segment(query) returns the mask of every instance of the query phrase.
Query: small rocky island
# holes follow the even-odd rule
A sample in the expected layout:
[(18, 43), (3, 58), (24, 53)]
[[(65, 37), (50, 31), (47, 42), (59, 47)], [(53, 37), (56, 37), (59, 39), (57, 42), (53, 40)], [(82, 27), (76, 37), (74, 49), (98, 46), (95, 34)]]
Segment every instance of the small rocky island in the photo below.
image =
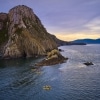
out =
[(84, 64), (87, 66), (94, 65), (92, 62), (85, 62)]
[(45, 66), (58, 64), (63, 63), (67, 60), (69, 59), (64, 57), (60, 54), (59, 50), (55, 49), (47, 53), (47, 55), (46, 59), (45, 59), (35, 65), (38, 66)]

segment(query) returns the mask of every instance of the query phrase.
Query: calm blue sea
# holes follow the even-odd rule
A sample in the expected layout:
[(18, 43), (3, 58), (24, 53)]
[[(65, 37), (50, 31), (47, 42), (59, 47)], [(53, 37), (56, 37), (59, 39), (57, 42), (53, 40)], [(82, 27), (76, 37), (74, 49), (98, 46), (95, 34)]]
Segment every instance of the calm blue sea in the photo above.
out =
[[(34, 58), (24, 59), (2, 60), (0, 60), (0, 100), (100, 100), (100, 45), (94, 45), (90, 44), (92, 45), (78, 45), (66, 46), (58, 47), (64, 50), (64, 52), (61, 52), (63, 56), (70, 58), (66, 62), (62, 64), (58, 64), (53, 66), (46, 66), (42, 67), (35, 71), (32, 69), (33, 67), (29, 65), (33, 65), (41, 60), (42, 60), (42, 58), (32, 59)], [(87, 66), (82, 63), (86, 62), (89, 61), (90, 61), (94, 63), (95, 64), (91, 66)], [(52, 86), (50, 90), (44, 90), (42, 86), (48, 85)]]

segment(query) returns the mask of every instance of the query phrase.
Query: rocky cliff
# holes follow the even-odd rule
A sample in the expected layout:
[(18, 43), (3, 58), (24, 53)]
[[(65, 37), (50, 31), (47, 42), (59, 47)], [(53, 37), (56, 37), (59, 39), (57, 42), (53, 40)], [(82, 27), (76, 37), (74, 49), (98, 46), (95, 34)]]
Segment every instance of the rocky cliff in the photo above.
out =
[(6, 43), (8, 39), (8, 24), (7, 26), (8, 22), (7, 24), (8, 16), (8, 14), (4, 13), (0, 13), (0, 56), (3, 50), (3, 47)]
[[(57, 48), (57, 44), (55, 40), (53, 40), (52, 35), (48, 33), (37, 16), (34, 13), (32, 9), (28, 7), (23, 5), (19, 5), (11, 9), (8, 14), (2, 13), (0, 13), (0, 42), (1, 44), (5, 42), (6, 40), (6, 44), (3, 49), (3, 57), (11, 58), (24, 57), (29, 57), (39, 55), (45, 55), (46, 52), (53, 49)], [(2, 39), (1, 37), (2, 35)]]
[(8, 33), (7, 35), (8, 31), (8, 27), (7, 22), (8, 18), (8, 14), (4, 13), (0, 13), (0, 45), (6, 41), (8, 37)]

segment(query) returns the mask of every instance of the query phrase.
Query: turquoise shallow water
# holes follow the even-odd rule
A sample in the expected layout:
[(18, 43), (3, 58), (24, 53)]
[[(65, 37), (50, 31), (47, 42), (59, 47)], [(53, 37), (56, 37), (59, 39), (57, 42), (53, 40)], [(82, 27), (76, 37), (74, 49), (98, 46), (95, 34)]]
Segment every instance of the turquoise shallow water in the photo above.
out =
[[(58, 64), (53, 66), (45, 66), (40, 68), (36, 71), (32, 70), (33, 67), (29, 65), (33, 64), (33, 65), (37, 62), (38, 62), (43, 58), (32, 59), (34, 58), (24, 59), (4, 60), (0, 60), (0, 100), (100, 100), (100, 45), (87, 45), (83, 46), (65, 46), (59, 47), (65, 51), (61, 54), (70, 59), (66, 62), (62, 64)], [(91, 66), (85, 66), (83, 63), (87, 61), (91, 61), (95, 64)], [(52, 88), (49, 90), (43, 90), (43, 86), (45, 86), (46, 85), (50, 85)]]

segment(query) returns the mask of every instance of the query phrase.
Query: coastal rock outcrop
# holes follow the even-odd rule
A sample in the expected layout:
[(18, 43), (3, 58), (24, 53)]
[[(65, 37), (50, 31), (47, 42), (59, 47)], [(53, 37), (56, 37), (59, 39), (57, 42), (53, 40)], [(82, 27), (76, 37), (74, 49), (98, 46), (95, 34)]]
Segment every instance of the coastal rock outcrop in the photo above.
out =
[(59, 50), (55, 49), (47, 53), (47, 55), (46, 59), (45, 59), (35, 65), (38, 66), (45, 66), (59, 64), (63, 63), (67, 60), (69, 59), (64, 57), (60, 54)]
[(88, 66), (93, 65), (95, 65), (91, 62), (85, 62), (84, 64)]
[(20, 5), (11, 9), (8, 14), (0, 14), (0, 16), (5, 16), (1, 19), (1, 17), (0, 18), (0, 35), (2, 29), (6, 31), (7, 32), (3, 32), (7, 35), (7, 42), (5, 46), (4, 45), (3, 53), (3, 57), (5, 58), (9, 58), (26, 57), (33, 57), (39, 55), (45, 55), (47, 51), (49, 51), (57, 48), (57, 44), (55, 40), (53, 40), (52, 35), (48, 33), (42, 24), (40, 20), (34, 13), (32, 9), (24, 5)]

